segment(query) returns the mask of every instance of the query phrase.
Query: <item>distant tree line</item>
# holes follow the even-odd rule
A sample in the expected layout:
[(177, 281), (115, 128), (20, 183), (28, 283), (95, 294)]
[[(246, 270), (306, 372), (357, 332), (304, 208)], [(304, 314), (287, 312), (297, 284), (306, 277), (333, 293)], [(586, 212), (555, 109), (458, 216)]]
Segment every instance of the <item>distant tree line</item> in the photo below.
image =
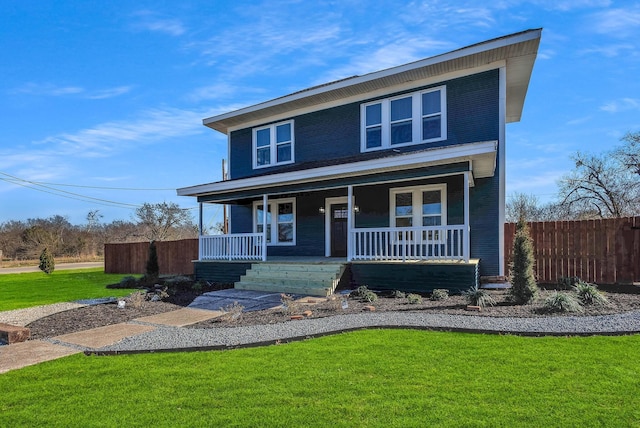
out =
[(116, 220), (109, 223), (102, 223), (99, 211), (89, 211), (86, 224), (73, 226), (66, 217), (58, 215), (47, 218), (37, 218), (24, 221), (11, 221), (0, 223), (0, 250), (4, 259), (19, 260), (38, 259), (45, 248), (55, 257), (101, 257), (104, 253), (104, 244), (147, 241), (162, 241), (197, 237), (198, 233), (197, 226), (189, 212), (180, 208), (176, 204), (163, 202), (155, 204), (146, 203), (139, 207), (130, 221)]
[(520, 219), (532, 221), (576, 220), (623, 217), (640, 215), (640, 132), (626, 134), (621, 140), (623, 144), (610, 151), (606, 151), (600, 154), (590, 154), (579, 152), (572, 156), (575, 168), (558, 181), (558, 192), (555, 201), (540, 205), (537, 196), (520, 193), (512, 194), (506, 204), (506, 222), (516, 222)]

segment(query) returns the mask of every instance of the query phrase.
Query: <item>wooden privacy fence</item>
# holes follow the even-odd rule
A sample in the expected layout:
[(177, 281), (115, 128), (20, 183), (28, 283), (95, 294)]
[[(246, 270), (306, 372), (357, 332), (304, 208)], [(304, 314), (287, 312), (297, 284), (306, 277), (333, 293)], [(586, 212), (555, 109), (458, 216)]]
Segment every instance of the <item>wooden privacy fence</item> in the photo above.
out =
[[(176, 241), (156, 242), (156, 247), (157, 251), (160, 274), (177, 274), (190, 275), (194, 273), (194, 269), (192, 261), (198, 259), (198, 239), (185, 239)], [(140, 243), (129, 243), (105, 244), (105, 273), (134, 274), (138, 274), (145, 273), (148, 258), (149, 242), (144, 242)]]
[[(601, 284), (625, 284), (640, 283), (640, 216), (626, 218), (574, 221), (532, 222), (529, 226), (534, 248), (535, 266), (538, 282), (543, 283), (556, 283), (560, 277), (578, 277), (585, 281)], [(505, 224), (505, 266), (509, 266), (512, 255), (513, 240), (515, 232), (515, 223)]]

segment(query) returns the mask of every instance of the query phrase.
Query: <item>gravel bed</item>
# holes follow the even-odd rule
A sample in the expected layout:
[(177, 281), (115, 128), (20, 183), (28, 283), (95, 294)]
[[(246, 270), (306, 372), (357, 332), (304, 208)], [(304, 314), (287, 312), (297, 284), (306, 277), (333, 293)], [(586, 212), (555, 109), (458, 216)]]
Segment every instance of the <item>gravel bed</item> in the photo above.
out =
[(73, 303), (69, 302), (67, 303), (61, 303), (45, 305), (21, 309), (0, 312), (0, 322), (17, 326), (25, 326), (39, 319), (55, 314), (88, 306), (85, 304)]
[(95, 350), (99, 353), (112, 353), (148, 351), (229, 348), (291, 341), (356, 329), (390, 327), (401, 327), (513, 334), (538, 335), (619, 334), (640, 332), (640, 310), (626, 313), (594, 316), (575, 316), (540, 318), (489, 317), (441, 314), (426, 314), (422, 312), (388, 312), (339, 315), (323, 318), (307, 319), (276, 324), (208, 329), (194, 329), (159, 327), (154, 331), (127, 338), (116, 344)]

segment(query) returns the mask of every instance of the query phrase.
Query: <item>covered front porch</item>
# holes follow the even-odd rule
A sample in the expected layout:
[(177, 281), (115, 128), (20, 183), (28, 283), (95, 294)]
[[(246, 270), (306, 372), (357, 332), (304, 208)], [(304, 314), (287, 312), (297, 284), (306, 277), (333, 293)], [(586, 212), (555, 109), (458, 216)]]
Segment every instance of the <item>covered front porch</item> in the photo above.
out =
[[(433, 263), (443, 271), (451, 266), (468, 265), (477, 272), (479, 259), (485, 255), (474, 251), (487, 236), (493, 240), (497, 227), (479, 227), (496, 212), (494, 201), (486, 198), (495, 168), (496, 142), (482, 142), (424, 151), (410, 155), (395, 154), (391, 157), (342, 165), (231, 180), (179, 190), (180, 194), (198, 196), (201, 209), (198, 265), (211, 267), (216, 262), (246, 264), (272, 262), (284, 257), (302, 260), (309, 258), (329, 260), (338, 258), (351, 265), (390, 265), (389, 271), (415, 263)], [(206, 235), (202, 222), (202, 208), (204, 204), (222, 204), (229, 208), (229, 232), (221, 235)]]

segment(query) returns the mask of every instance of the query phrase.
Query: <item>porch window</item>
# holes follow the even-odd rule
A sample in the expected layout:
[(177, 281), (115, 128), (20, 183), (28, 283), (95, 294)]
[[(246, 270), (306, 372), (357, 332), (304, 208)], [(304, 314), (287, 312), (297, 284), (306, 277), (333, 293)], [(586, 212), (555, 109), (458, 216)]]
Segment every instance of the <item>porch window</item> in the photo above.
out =
[(408, 145), (433, 142), (447, 139), (446, 124), (446, 87), (442, 86), (397, 97), (374, 101), (361, 106), (362, 128), (361, 151), (365, 152)]
[(294, 138), (293, 121), (288, 121), (253, 129), (253, 165), (254, 169), (267, 167), (276, 165), (292, 163), (294, 160)]
[(390, 190), (390, 203), (391, 207), (390, 218), (390, 227), (437, 226), (446, 225), (446, 184), (440, 185), (432, 185), (421, 187), (398, 188)]
[[(269, 201), (267, 208), (267, 216), (266, 225), (267, 243), (270, 245), (295, 245), (295, 198), (283, 199)], [(254, 229), (254, 233), (263, 233), (265, 227), (263, 223), (264, 215), (264, 211), (263, 204), (259, 201), (255, 201), (253, 207)], [(278, 213), (273, 216), (272, 213)]]

